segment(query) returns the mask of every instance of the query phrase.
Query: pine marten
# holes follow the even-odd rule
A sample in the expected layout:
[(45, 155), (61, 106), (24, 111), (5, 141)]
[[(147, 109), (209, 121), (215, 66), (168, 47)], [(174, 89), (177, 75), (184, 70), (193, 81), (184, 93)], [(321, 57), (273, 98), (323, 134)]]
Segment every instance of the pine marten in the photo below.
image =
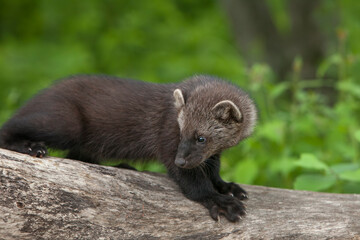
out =
[(247, 199), (247, 193), (235, 183), (224, 182), (219, 175), (221, 151), (237, 144), (252, 133), (257, 117), (257, 111), (253, 102), (246, 93), (234, 85), (214, 77), (201, 75), (192, 77), (180, 83), (174, 84), (157, 84), (106, 76), (81, 75), (67, 78), (42, 91), (17, 112), (0, 130), (0, 147), (37, 157), (46, 157), (48, 147), (56, 149), (69, 150), (67, 158), (96, 163), (103, 159), (159, 159), (166, 167), (169, 175), (180, 187), (186, 198), (202, 203), (210, 212), (211, 217), (216, 221), (222, 214), (231, 222), (239, 220), (246, 212), (241, 200)]

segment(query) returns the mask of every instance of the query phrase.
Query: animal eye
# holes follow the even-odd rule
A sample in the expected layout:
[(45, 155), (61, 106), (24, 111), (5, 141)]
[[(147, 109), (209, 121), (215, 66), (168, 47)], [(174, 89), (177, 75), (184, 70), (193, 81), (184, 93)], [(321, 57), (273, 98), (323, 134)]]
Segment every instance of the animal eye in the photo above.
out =
[(197, 142), (202, 143), (204, 143), (206, 140), (204, 137), (200, 136), (198, 138), (197, 136), (197, 140), (196, 138)]

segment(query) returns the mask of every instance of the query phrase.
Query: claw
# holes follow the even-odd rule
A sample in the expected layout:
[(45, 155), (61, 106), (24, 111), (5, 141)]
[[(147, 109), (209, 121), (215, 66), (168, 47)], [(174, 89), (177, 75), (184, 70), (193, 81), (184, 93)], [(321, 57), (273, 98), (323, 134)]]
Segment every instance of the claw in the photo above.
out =
[(33, 157), (42, 158), (46, 156), (47, 155), (47, 151), (45, 145), (42, 143), (29, 143), (30, 146), (27, 147), (27, 153), (26, 151), (23, 153), (26, 153)]
[(210, 210), (210, 214), (212, 218), (216, 221), (219, 221), (219, 210), (217, 206), (215, 204)]
[(248, 195), (244, 193), (242, 193), (242, 198), (244, 199), (248, 199)]
[(45, 152), (44, 151), (40, 149), (41, 150), (37, 150), (36, 157), (41, 158), (45, 155)]

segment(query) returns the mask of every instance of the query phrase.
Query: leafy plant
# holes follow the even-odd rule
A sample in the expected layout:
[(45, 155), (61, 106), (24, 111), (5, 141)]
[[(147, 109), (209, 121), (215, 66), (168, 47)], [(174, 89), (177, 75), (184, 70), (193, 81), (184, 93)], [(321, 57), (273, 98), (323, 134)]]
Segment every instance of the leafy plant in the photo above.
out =
[[(252, 165), (245, 165), (249, 160), (234, 164), (233, 170), (228, 169), (224, 170), (225, 176), (229, 179), (241, 181), (247, 183), (292, 188), (303, 190), (339, 192), (353, 192), (360, 193), (360, 125), (358, 119), (360, 119), (360, 87), (359, 78), (355, 78), (354, 66), (359, 66), (358, 58), (343, 51), (344, 46), (339, 46), (339, 52), (330, 56), (319, 66), (318, 79), (308, 80), (302, 80), (299, 76), (302, 66), (301, 58), (295, 58), (294, 63), (294, 73), (290, 80), (280, 83), (275, 83), (271, 70), (266, 65), (255, 64), (248, 73), (250, 86), (260, 109), (260, 120), (255, 135), (236, 149), (227, 153), (227, 159), (235, 158), (254, 159)], [(339, 44), (345, 44), (344, 35), (339, 29)], [(330, 94), (323, 94), (321, 90), (334, 86)], [(241, 177), (243, 173), (251, 174), (251, 178)], [(330, 79), (333, 75), (338, 79)], [(231, 168), (226, 164), (224, 168)], [(326, 75), (330, 72), (335, 74)], [(245, 153), (241, 156), (239, 152)], [(254, 171), (255, 167), (259, 171)]]

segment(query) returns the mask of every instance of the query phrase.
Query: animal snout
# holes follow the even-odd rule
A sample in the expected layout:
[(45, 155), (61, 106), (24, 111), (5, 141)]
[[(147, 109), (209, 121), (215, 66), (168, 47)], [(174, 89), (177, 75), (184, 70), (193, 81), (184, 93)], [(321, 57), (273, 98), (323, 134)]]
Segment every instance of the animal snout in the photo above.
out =
[(175, 164), (179, 167), (184, 167), (186, 163), (185, 159), (183, 158), (176, 158), (175, 160)]

